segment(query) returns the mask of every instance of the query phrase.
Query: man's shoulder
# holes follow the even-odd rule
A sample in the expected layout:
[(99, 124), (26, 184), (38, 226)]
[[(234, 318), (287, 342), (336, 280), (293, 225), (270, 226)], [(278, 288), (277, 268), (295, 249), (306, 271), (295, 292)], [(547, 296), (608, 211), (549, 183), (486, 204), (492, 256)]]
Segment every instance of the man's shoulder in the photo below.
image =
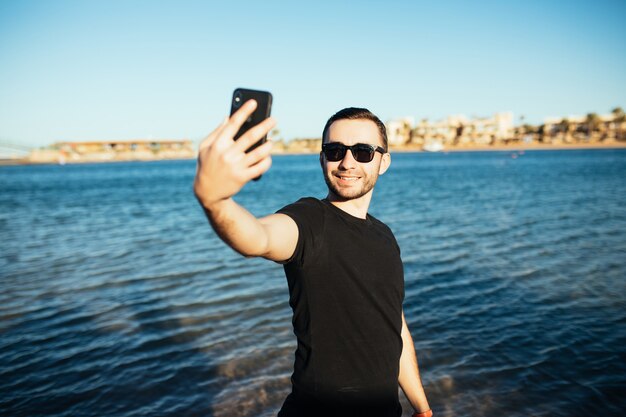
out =
[(388, 225), (379, 219), (374, 216), (370, 214), (368, 214), (368, 216), (372, 224), (378, 227), (388, 231), (393, 234), (391, 230)]
[(400, 252), (400, 248), (393, 232), (389, 226), (385, 223), (375, 217), (368, 214), (372, 224), (384, 237), (396, 247)]
[(292, 211), (294, 210), (299, 211), (299, 210), (316, 209), (322, 207), (323, 205), (322, 201), (316, 198), (312, 197), (304, 197), (292, 203), (285, 206), (277, 211), (280, 213)]
[[(323, 234), (325, 229), (325, 217), (324, 204), (320, 199), (309, 197), (305, 197), (278, 210), (277, 213), (285, 215), (291, 218), (295, 223), (298, 229), (298, 241), (297, 246), (291, 258), (284, 263), (290, 264), (297, 260), (297, 265), (302, 265), (306, 254), (307, 260), (312, 253), (316, 254), (316, 248), (319, 248), (319, 236)], [(314, 255), (311, 259), (315, 259)]]
[(326, 205), (319, 199), (311, 197), (304, 197), (278, 210), (277, 213), (284, 214), (290, 217), (299, 225), (306, 224), (318, 225), (324, 222)]

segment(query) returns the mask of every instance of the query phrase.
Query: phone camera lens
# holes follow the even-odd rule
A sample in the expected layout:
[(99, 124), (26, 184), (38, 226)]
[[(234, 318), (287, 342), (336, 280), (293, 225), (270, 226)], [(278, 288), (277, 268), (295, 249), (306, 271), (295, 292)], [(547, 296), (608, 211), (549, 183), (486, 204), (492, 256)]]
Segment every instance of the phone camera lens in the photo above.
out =
[(242, 104), (242, 94), (240, 91), (236, 91), (234, 95), (233, 102), (233, 106), (236, 108), (240, 107)]

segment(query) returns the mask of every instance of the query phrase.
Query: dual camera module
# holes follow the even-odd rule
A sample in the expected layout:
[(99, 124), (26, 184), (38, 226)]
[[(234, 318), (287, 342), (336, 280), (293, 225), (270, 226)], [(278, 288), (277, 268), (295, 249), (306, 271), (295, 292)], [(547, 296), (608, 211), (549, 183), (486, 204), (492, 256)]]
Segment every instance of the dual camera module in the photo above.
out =
[[(244, 101), (243, 98), (243, 92), (236, 90), (233, 96), (232, 111), (234, 111), (240, 108)], [(252, 121), (252, 115), (250, 115), (246, 121), (247, 123), (251, 123)]]
[(239, 108), (243, 103), (243, 95), (241, 91), (237, 91), (234, 93), (233, 100), (233, 108)]

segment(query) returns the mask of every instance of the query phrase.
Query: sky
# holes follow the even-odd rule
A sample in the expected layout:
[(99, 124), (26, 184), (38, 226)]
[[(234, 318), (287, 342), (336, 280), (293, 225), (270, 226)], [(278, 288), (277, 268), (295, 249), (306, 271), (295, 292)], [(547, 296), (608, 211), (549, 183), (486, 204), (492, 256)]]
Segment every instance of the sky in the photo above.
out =
[(515, 123), (541, 124), (546, 117), (608, 113), (616, 107), (626, 108), (626, 0), (573, 1), (339, 1), (117, 1), (34, 1), (0, 1), (0, 142), (40, 147), (58, 141), (149, 139), (202, 139), (229, 113), (232, 91), (239, 86), (271, 91), (275, 99), (272, 113), (278, 121), (278, 139), (319, 137), (325, 121), (335, 112), (347, 106), (367, 107), (384, 121), (400, 117), (437, 120), (456, 114), (482, 118), (503, 111), (513, 111)]

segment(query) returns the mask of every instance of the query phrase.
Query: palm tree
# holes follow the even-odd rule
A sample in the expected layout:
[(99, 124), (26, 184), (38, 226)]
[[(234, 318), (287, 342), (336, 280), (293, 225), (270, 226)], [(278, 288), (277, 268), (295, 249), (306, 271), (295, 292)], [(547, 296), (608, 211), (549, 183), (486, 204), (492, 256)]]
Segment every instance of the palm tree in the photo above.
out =
[(566, 118), (563, 118), (559, 124), (558, 123), (559, 131), (562, 135), (562, 137), (565, 142), (569, 142), (570, 121)]
[(589, 113), (586, 120), (588, 136), (588, 139), (592, 139), (593, 133), (597, 130), (601, 123), (601, 120), (597, 113)]
[(626, 116), (622, 108), (621, 107), (617, 107), (612, 110), (612, 114), (614, 115), (614, 124), (615, 124), (617, 128), (616, 137), (617, 141), (622, 139), (622, 127), (624, 123), (626, 120)]
[(548, 135), (547, 130), (545, 124), (541, 124), (537, 129), (538, 138), (539, 142), (544, 143), (551, 141), (546, 137)]

